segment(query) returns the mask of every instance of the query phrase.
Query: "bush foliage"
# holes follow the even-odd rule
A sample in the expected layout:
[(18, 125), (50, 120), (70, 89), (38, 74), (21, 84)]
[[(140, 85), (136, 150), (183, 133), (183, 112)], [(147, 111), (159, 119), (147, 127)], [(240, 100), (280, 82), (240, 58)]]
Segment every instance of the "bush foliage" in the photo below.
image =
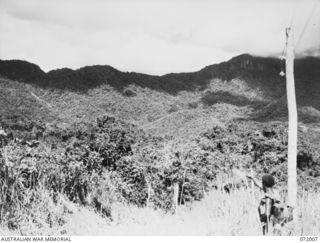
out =
[[(285, 125), (280, 123), (263, 125), (259, 123), (233, 122), (224, 127), (216, 126), (189, 141), (155, 137), (147, 134), (133, 125), (105, 115), (94, 124), (81, 123), (66, 127), (36, 125), (37, 129), (28, 129), (36, 135), (22, 138), (1, 136), (0, 179), (0, 218), (2, 223), (13, 229), (19, 228), (25, 220), (21, 215), (22, 210), (29, 212), (31, 222), (38, 222), (31, 212), (34, 205), (42, 198), (42, 202), (57, 204), (61, 194), (74, 203), (90, 207), (112, 220), (112, 207), (115, 202), (134, 204), (140, 207), (146, 206), (147, 202), (153, 207), (169, 211), (174, 208), (173, 201), (174, 187), (176, 183), (179, 188), (178, 200), (180, 204), (201, 200), (205, 194), (213, 188), (220, 189), (223, 183), (236, 176), (231, 174), (235, 168), (247, 173), (253, 170), (258, 176), (268, 172), (276, 177), (280, 185), (286, 182), (286, 165), (287, 129)], [(299, 178), (302, 188), (308, 190), (317, 190), (320, 185), (320, 156), (312, 138), (300, 131), (298, 160)], [(52, 212), (46, 210), (44, 222), (50, 226), (53, 217)], [(57, 220), (63, 225), (63, 218), (60, 214)], [(236, 182), (240, 187), (244, 182)], [(221, 180), (221, 174), (227, 179)], [(42, 196), (46, 195), (45, 201)]]

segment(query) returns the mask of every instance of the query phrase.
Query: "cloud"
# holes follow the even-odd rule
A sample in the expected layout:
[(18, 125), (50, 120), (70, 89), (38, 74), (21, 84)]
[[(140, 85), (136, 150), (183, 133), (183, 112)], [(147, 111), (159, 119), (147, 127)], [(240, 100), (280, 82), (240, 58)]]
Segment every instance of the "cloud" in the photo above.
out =
[[(0, 46), (0, 58), (13, 59), (25, 59), (36, 63), (46, 70), (64, 66), (75, 68), (85, 65), (100, 64), (108, 64), (123, 70), (160, 74), (168, 72), (191, 71), (199, 69), (208, 64), (223, 61), (235, 55), (243, 53), (250, 53), (258, 55), (268, 55), (281, 52), (285, 42), (284, 28), (291, 22), (291, 17), (295, 8), (297, 13), (294, 18), (295, 34), (299, 36), (314, 4), (313, 0), (300, 1), (292, 0), (275, 1), (251, 0), (238, 1), (234, 0), (183, 0), (70, 0), (0, 0), (0, 33), (1, 37)], [(301, 53), (310, 48), (318, 47), (320, 35), (320, 3), (318, 5), (298, 49)]]

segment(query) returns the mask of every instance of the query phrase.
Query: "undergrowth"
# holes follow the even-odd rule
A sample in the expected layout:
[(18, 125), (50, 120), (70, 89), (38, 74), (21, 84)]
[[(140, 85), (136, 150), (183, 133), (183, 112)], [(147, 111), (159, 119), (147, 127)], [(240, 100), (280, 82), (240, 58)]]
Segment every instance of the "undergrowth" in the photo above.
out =
[[(236, 190), (228, 194), (221, 191), (213, 190), (206, 195), (203, 200), (189, 204), (180, 206), (176, 214), (166, 213), (164, 211), (122, 203), (118, 203), (114, 206), (113, 215), (113, 222), (105, 217), (89, 208), (80, 206), (66, 201), (62, 197), (57, 204), (50, 203), (46, 205), (48, 211), (51, 211), (53, 222), (51, 228), (43, 217), (45, 214), (44, 210), (38, 211), (42, 204), (35, 208), (33, 211), (37, 217), (37, 222), (42, 223), (41, 227), (37, 226), (29, 220), (25, 222), (19, 230), (9, 231), (7, 227), (0, 227), (1, 235), (118, 235), (220, 235), (224, 236), (233, 235), (262, 235), (257, 210), (260, 192), (250, 190)], [(299, 221), (298, 232), (294, 232), (289, 224), (283, 227), (281, 233), (283, 235), (320, 235), (320, 212), (319, 210), (320, 196), (314, 193), (306, 193), (299, 196)], [(42, 193), (47, 199), (42, 199), (42, 202), (48, 202), (48, 196)]]

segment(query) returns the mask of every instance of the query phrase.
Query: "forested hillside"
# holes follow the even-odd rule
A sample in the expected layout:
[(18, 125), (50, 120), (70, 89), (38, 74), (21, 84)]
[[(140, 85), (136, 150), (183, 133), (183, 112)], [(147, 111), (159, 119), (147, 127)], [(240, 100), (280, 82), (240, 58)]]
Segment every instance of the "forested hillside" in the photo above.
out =
[[(252, 174), (259, 179), (265, 172), (274, 175), (277, 180), (277, 188), (285, 193), (287, 152), (287, 111), (284, 78), (279, 75), (281, 64), (277, 59), (241, 55), (223, 63), (208, 66), (198, 72), (173, 74), (158, 76), (121, 72), (110, 66), (92, 66), (73, 70), (65, 68), (45, 73), (36, 65), (23, 61), (0, 61), (0, 143), (1, 147), (0, 168), (0, 224), (23, 234), (36, 234), (40, 232), (67, 234), (62, 228), (68, 226), (68, 219), (75, 211), (68, 206), (73, 205), (91, 210), (106, 218), (108, 222), (117, 222), (119, 204), (156, 209), (168, 213), (175, 210), (172, 199), (175, 185), (179, 188), (178, 200), (180, 205), (190, 205), (202, 200), (210, 191), (223, 189), (230, 184), (238, 188), (248, 187), (247, 182), (234, 172), (239, 171), (245, 174)], [(296, 59), (295, 73), (299, 112), (299, 126), (298, 163), (299, 192), (318, 192), (320, 185), (320, 95), (320, 60), (316, 58)]]

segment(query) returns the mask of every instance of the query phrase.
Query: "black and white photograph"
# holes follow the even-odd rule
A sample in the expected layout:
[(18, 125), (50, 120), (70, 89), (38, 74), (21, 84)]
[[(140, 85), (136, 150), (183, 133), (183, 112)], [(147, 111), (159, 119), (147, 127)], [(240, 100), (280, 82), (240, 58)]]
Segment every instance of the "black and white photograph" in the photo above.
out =
[(218, 237), (256, 236), (252, 239), (292, 238), (296, 242), (320, 242), (320, 0), (0, 0), (0, 242), (37, 241), (73, 241), (72, 237), (99, 236), (210, 236), (210, 243)]

